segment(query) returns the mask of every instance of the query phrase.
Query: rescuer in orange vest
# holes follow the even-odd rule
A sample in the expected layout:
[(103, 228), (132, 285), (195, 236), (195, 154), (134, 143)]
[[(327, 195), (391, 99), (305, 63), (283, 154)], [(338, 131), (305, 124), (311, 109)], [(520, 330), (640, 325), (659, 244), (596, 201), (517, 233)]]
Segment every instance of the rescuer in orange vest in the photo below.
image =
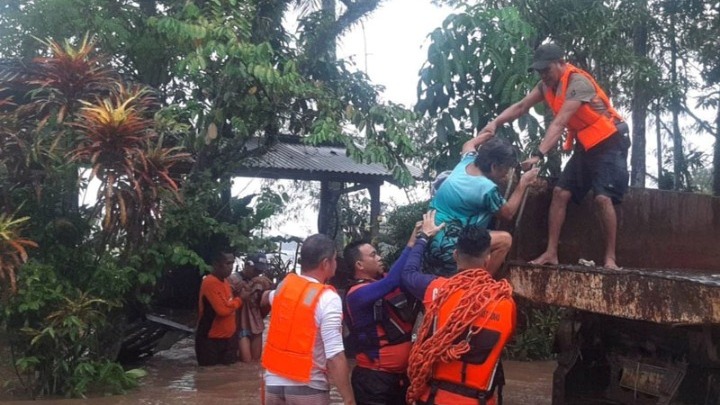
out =
[(616, 248), (617, 220), (615, 206), (621, 202), (628, 186), (627, 153), (630, 143), (627, 137), (628, 126), (613, 107), (605, 93), (588, 73), (565, 61), (560, 47), (551, 42), (536, 48), (530, 70), (538, 71), (541, 80), (527, 96), (506, 109), (479, 131), (479, 135), (492, 136), (498, 126), (512, 121), (527, 113), (536, 104), (545, 101), (554, 114), (554, 118), (548, 127), (540, 145), (522, 165), (526, 169), (541, 161), (557, 144), (563, 134), (567, 129), (567, 137), (564, 146), (565, 150), (575, 149), (554, 190), (549, 215), (548, 241), (546, 251), (530, 263), (537, 264), (558, 264), (558, 242), (568, 203), (570, 199), (579, 204), (589, 190), (593, 190), (596, 204), (599, 210), (606, 240), (604, 263), (605, 268), (618, 268), (616, 261)]
[(502, 404), (502, 388), (504, 381), (500, 359), (503, 349), (514, 331), (516, 322), (516, 308), (512, 296), (512, 288), (506, 280), (496, 281), (486, 269), (490, 256), (491, 237), (487, 230), (477, 225), (466, 225), (459, 234), (454, 254), (458, 269), (458, 273), (449, 278), (421, 273), (423, 250), (429, 236), (436, 232), (434, 210), (424, 215), (423, 225), (401, 276), (401, 287), (409, 293), (422, 300), (426, 310), (425, 316), (410, 354), (408, 369), (410, 384), (407, 396), (408, 403), (431, 405), (489, 405)]
[(332, 287), (324, 284), (336, 273), (336, 248), (333, 240), (321, 233), (309, 237), (302, 243), (300, 263), (302, 270), (300, 275), (289, 273), (275, 290), (267, 292), (262, 297), (262, 306), (271, 306), (269, 329), (261, 363), (266, 370), (264, 377), (264, 396), (266, 405), (284, 404), (289, 405), (317, 404), (326, 405), (330, 403), (328, 378), (336, 386), (346, 405), (356, 405), (349, 379), (349, 369), (342, 342), (342, 304), (339, 296)]

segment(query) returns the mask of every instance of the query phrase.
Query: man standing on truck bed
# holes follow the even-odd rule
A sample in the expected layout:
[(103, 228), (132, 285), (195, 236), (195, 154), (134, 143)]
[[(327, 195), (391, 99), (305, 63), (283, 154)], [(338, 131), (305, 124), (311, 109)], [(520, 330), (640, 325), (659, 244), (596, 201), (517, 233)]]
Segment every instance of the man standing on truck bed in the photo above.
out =
[(539, 146), (522, 165), (527, 168), (541, 161), (548, 152), (554, 148), (566, 128), (568, 135), (563, 147), (567, 152), (574, 147), (574, 151), (554, 189), (549, 215), (548, 241), (546, 251), (530, 263), (537, 264), (558, 264), (558, 241), (570, 198), (578, 205), (591, 188), (599, 211), (606, 239), (604, 262), (605, 268), (617, 268), (615, 247), (617, 230), (617, 219), (614, 205), (621, 203), (628, 184), (627, 153), (629, 142), (627, 136), (628, 126), (613, 107), (605, 93), (588, 73), (565, 61), (560, 47), (553, 43), (547, 43), (537, 48), (534, 53), (532, 66), (528, 69), (539, 72), (541, 80), (533, 90), (521, 100), (506, 109), (484, 127), (478, 134), (494, 134), (497, 126), (514, 120), (527, 113), (532, 106), (545, 101), (554, 113), (554, 118), (548, 127), (546, 133)]

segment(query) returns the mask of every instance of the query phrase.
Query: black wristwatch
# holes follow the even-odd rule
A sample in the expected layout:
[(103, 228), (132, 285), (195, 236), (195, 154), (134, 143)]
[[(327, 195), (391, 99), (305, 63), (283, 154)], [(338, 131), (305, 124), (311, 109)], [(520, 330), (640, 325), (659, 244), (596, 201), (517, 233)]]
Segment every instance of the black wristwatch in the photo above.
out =
[(428, 235), (422, 231), (421, 231), (416, 234), (416, 239), (422, 239), (429, 240), (429, 235)]
[(545, 156), (539, 149), (535, 149), (531, 154), (532, 157), (537, 157), (541, 160), (543, 160)]

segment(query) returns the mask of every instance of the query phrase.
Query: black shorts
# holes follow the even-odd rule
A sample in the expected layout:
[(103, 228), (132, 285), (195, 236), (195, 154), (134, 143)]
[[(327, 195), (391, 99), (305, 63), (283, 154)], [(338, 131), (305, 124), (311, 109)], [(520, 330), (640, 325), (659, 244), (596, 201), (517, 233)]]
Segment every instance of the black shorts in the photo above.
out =
[(373, 370), (357, 366), (353, 370), (351, 380), (356, 402), (359, 405), (401, 405), (406, 403), (405, 398), (407, 391), (409, 381), (406, 375)]
[(234, 334), (232, 338), (223, 339), (200, 337), (196, 336), (195, 349), (198, 365), (203, 366), (208, 366), (222, 364), (227, 365), (235, 363), (238, 361), (239, 342), (237, 337)]
[(584, 151), (581, 147), (577, 147), (560, 176), (557, 186), (572, 193), (572, 200), (579, 205), (591, 188), (595, 196), (604, 195), (612, 199), (613, 204), (619, 204), (627, 190), (629, 177), (627, 166), (627, 157), (629, 142), (626, 136), (617, 133), (588, 151)]

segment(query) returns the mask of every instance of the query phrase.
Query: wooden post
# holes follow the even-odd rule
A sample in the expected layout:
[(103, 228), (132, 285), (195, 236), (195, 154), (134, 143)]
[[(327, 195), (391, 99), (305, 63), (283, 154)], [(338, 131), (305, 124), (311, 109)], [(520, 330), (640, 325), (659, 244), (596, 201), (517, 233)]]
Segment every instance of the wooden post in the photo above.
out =
[(321, 181), (320, 204), (318, 215), (318, 232), (329, 236), (334, 239), (336, 236), (338, 229), (338, 208), (337, 206), (339, 198), (342, 192), (343, 183), (331, 181)]
[(321, 181), (320, 202), (318, 213), (318, 233), (325, 234), (327, 235), (329, 226), (328, 219), (328, 206), (330, 201), (330, 195), (327, 181)]
[(380, 200), (380, 183), (368, 184), (368, 190), (370, 194), (371, 198), (370, 217), (371, 233), (371, 237), (373, 240), (378, 237), (379, 233), (379, 225), (380, 207), (381, 209)]

